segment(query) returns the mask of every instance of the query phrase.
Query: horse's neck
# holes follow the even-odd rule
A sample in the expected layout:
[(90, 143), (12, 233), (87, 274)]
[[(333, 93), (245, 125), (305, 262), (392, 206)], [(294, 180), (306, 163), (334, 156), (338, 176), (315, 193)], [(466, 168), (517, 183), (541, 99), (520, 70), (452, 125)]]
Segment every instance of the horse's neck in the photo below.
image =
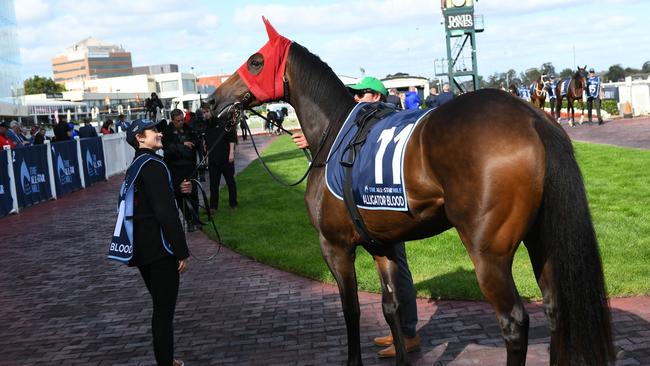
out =
[(568, 88), (574, 98), (582, 98), (582, 93), (578, 93), (578, 90), (582, 91), (583, 87), (581, 82), (579, 84), (580, 80), (573, 78), (572, 78), (570, 82), (569, 88)]
[[(290, 95), (291, 103), (296, 111), (304, 135), (309, 143), (309, 147), (313, 156), (319, 149), (323, 150), (317, 159), (321, 163), (326, 157), (330, 147), (350, 110), (354, 107), (355, 103), (338, 78), (327, 65), (310, 54), (305, 56), (306, 49), (300, 48), (290, 53), (290, 58), (288, 64), (292, 65), (290, 69), (288, 67)], [(304, 68), (309, 68), (310, 72), (304, 72)], [(301, 61), (308, 64), (297, 64)], [(323, 135), (327, 132), (327, 136)]]

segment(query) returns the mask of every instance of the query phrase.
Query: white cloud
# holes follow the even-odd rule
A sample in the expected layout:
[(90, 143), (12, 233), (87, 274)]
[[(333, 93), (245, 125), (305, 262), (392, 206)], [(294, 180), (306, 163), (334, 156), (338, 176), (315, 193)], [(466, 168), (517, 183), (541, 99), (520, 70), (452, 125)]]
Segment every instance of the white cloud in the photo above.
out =
[(297, 32), (346, 31), (375, 29), (395, 25), (407, 25), (430, 20), (432, 16), (440, 16), (440, 10), (432, 1), (414, 0), (405, 0), (401, 1), (389, 0), (385, 1), (369, 0), (350, 2), (339, 2), (331, 4), (317, 5), (283, 5), (279, 4), (249, 5), (236, 9), (233, 21), (236, 25), (253, 28), (261, 26), (261, 16), (266, 16), (274, 26), (282, 26), (282, 30), (286, 32)]
[(42, 0), (21, 0), (15, 3), (16, 18), (18, 25), (25, 24), (25, 25), (48, 19), (51, 15), (51, 8), (49, 3)]

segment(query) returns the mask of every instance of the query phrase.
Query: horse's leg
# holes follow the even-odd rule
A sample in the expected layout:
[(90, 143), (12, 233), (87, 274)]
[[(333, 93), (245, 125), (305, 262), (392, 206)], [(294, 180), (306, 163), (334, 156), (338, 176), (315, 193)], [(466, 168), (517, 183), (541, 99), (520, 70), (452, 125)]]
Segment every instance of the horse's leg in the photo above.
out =
[(347, 331), (348, 353), (348, 366), (358, 365), (362, 365), (360, 342), (360, 311), (358, 299), (356, 273), (354, 265), (356, 255), (354, 246), (348, 245), (333, 245), (321, 236), (320, 240), (321, 252), (326, 262), (338, 285)]
[(547, 256), (544, 255), (542, 244), (538, 239), (538, 228), (534, 228), (524, 240), (538, 285), (542, 293), (543, 297), (544, 310), (548, 320), (551, 334), (551, 339), (549, 348), (550, 360), (550, 365), (558, 365), (558, 340), (560, 335), (557, 325), (557, 305), (554, 300), (556, 296), (552, 278), (552, 268)]
[(529, 317), (524, 307), (520, 297), (516, 289), (511, 270), (513, 254), (509, 253), (500, 254), (477, 251), (471, 255), (475, 265), (478, 282), (483, 294), (493, 307), (506, 344), (508, 366), (520, 366), (525, 365), (527, 352), (528, 340)]
[[(382, 296), (382, 308), (386, 321), (390, 328), (393, 336), (393, 342), (396, 352), (396, 365), (409, 365), (406, 348), (405, 339), (402, 329), (402, 322), (407, 319), (400, 319), (401, 308), (405, 300), (399, 301), (399, 299), (408, 298), (413, 301), (416, 295), (403, 293), (404, 289), (398, 286), (399, 267), (397, 261), (397, 255), (396, 251), (401, 249), (394, 246), (383, 248), (379, 251), (372, 254), (381, 280)], [(395, 245), (402, 245), (402, 251), (404, 243)]]
[[(525, 366), (528, 343), (529, 318), (516, 288), (512, 274), (512, 261), (519, 243), (526, 233), (541, 198), (541, 192), (534, 187), (543, 182), (542, 173), (524, 169), (518, 172), (511, 169), (496, 170), (484, 173), (490, 176), (510, 175), (505, 180), (486, 182), (487, 186), (480, 185), (474, 188), (481, 193), (481, 198), (471, 201), (449, 196), (447, 200), (447, 215), (455, 226), (474, 264), (478, 282), (482, 292), (494, 309), (506, 345), (508, 366)], [(533, 160), (538, 158), (535, 153), (516, 161), (511, 161), (512, 166), (531, 168), (534, 164)], [(527, 187), (520, 190), (504, 190), (503, 185), (519, 186), (526, 181)]]
[(563, 99), (563, 98), (558, 92), (558, 96), (556, 102), (556, 110), (557, 120), (558, 124), (561, 124), (561, 110)]
[(573, 100), (569, 97), (567, 95), (567, 106), (568, 104), (567, 112), (570, 113), (570, 117), (569, 118), (571, 122), (569, 123), (571, 127), (574, 127), (575, 125), (574, 112)]

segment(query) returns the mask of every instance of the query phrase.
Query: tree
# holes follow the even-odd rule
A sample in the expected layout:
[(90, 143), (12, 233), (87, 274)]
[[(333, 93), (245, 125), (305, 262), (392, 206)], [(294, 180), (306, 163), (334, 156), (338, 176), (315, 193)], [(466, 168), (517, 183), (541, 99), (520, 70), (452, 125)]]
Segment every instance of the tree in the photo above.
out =
[(523, 76), (529, 81), (531, 82), (536, 80), (541, 76), (542, 72), (536, 68), (530, 68), (525, 71)]
[(625, 75), (625, 71), (620, 64), (618, 64), (610, 66), (607, 72), (607, 80), (615, 82), (625, 78), (626, 74)]
[(29, 78), (24, 81), (24, 91), (26, 95), (33, 94), (42, 94), (59, 93), (67, 90), (65, 88), (63, 85), (55, 83), (51, 78), (41, 77), (37, 75)]
[(494, 74), (489, 75), (486, 82), (481, 84), (481, 87), (486, 88), (500, 88), (502, 84), (505, 85), (505, 81), (500, 77), (500, 74), (496, 73), (492, 73)]
[(642, 66), (641, 71), (644, 73), (650, 73), (650, 61), (646, 61)]
[(541, 73), (548, 76), (553, 75), (556, 73), (555, 68), (552, 63), (553, 62), (547, 62), (543, 64), (542, 64), (540, 68)]
[(574, 72), (571, 68), (564, 68), (560, 73), (560, 78), (569, 78), (573, 76)]

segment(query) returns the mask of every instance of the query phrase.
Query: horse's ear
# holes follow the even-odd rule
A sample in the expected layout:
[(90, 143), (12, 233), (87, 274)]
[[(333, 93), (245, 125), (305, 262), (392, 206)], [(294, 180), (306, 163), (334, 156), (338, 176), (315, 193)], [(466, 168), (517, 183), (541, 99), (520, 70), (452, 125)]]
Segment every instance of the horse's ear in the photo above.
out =
[(263, 16), (262, 17), (263, 21), (265, 25), (269, 40), (271, 40), (279, 36), (278, 32), (277, 32), (268, 20), (268, 19)]

